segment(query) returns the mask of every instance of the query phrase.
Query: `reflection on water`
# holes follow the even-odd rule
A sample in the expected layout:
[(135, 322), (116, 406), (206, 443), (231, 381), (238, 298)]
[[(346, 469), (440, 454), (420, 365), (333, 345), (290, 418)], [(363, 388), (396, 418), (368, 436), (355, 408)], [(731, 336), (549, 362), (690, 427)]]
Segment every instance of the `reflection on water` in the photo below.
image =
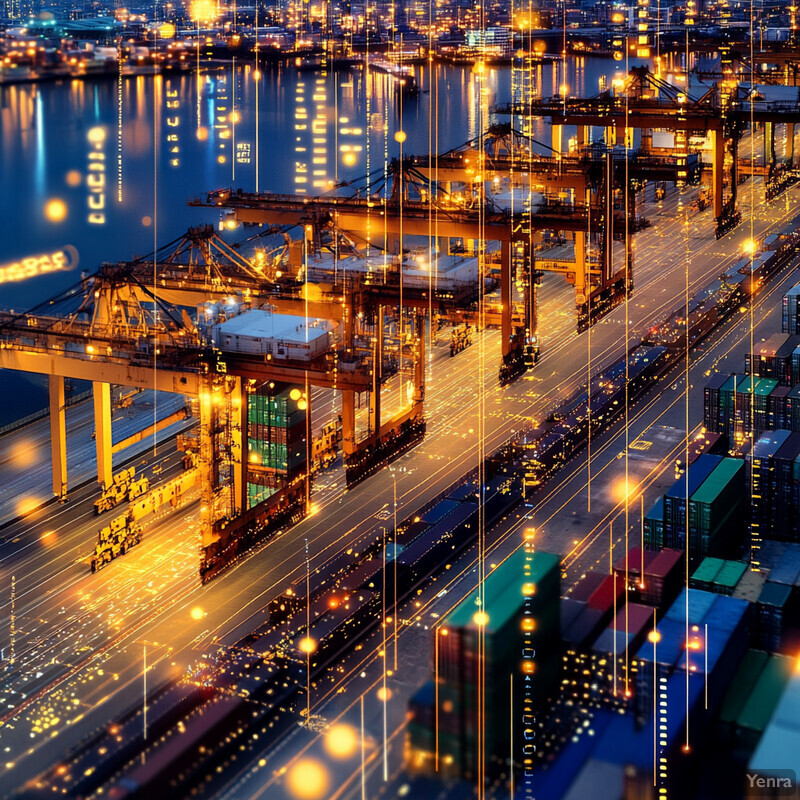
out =
[[(405, 131), (404, 156), (446, 151), (477, 137), (495, 103), (505, 103), (525, 92), (549, 97), (566, 85), (570, 94), (596, 94), (602, 76), (609, 80), (622, 66), (610, 60), (578, 58), (567, 63), (538, 65), (523, 72), (504, 67), (488, 67), (481, 73), (467, 67), (428, 65), (415, 68), (419, 94), (401, 94), (388, 75), (365, 70), (302, 72), (282, 67), (256, 72), (252, 65), (209, 65), (199, 74), (174, 74), (92, 82), (81, 81), (0, 87), (0, 130), (4, 220), (0, 230), (0, 266), (70, 246), (78, 250), (81, 270), (93, 271), (104, 261), (126, 260), (147, 253), (178, 238), (189, 225), (220, 221), (214, 211), (187, 207), (186, 200), (214, 188), (233, 186), (251, 190), (317, 194), (371, 172), (374, 186), (401, 149), (394, 133)], [(75, 284), (79, 273), (59, 271), (0, 285), (0, 307), (27, 309)], [(3, 393), (19, 400), (23, 414), (45, 403), (41, 389), (32, 401), (22, 375), (0, 375)], [(547, 123), (534, 119), (526, 131), (546, 144), (551, 141)], [(20, 412), (7, 405), (4, 421)]]
[[(71, 244), (79, 250), (82, 269), (94, 270), (101, 262), (131, 258), (176, 238), (189, 225), (218, 219), (206, 210), (187, 208), (186, 199), (219, 186), (315, 194), (370, 171), (382, 170), (400, 151), (393, 134), (401, 127), (406, 134), (405, 155), (452, 148), (476, 137), (489, 109), (512, 98), (512, 71), (506, 67), (487, 67), (482, 76), (467, 67), (418, 66), (419, 95), (400, 95), (388, 76), (359, 69), (318, 73), (279, 68), (262, 71), (257, 81), (252, 65), (228, 65), (207, 68), (201, 75), (185, 74), (92, 82), (66, 81), (59, 84), (12, 86), (0, 89), (0, 136), (6, 219), (0, 237), (3, 263)], [(551, 96), (566, 82), (572, 92), (596, 93), (599, 76), (621, 69), (613, 61), (574, 58), (563, 75), (561, 65), (539, 65), (514, 81)], [(67, 287), (78, 275), (58, 274), (0, 287), (0, 306), (25, 308)], [(53, 199), (63, 201), (66, 212), (61, 219), (48, 219), (45, 210)], [(533, 122), (532, 135), (550, 142), (545, 122)]]

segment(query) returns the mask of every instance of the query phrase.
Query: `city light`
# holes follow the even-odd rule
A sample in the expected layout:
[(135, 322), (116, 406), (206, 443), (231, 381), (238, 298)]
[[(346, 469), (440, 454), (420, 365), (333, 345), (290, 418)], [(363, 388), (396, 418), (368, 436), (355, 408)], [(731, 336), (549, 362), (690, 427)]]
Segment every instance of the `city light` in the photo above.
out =
[(68, 211), (66, 203), (63, 200), (56, 198), (50, 200), (45, 204), (44, 211), (46, 217), (49, 221), (57, 223), (63, 222), (67, 217)]

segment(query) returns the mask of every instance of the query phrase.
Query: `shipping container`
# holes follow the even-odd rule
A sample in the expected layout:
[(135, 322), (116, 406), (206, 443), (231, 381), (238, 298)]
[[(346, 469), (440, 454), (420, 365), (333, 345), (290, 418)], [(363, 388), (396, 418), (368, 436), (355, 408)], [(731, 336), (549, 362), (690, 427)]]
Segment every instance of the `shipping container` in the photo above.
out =
[(738, 599), (743, 599), (755, 605), (766, 581), (766, 574), (749, 568), (743, 575), (736, 587), (732, 596)]
[(440, 501), (428, 511), (423, 514), (420, 518), (421, 522), (430, 525), (434, 525), (459, 506), (459, 502), (452, 499), (445, 499)]
[(769, 424), (768, 428), (772, 430), (790, 427), (790, 422), (786, 422), (789, 418), (786, 411), (787, 402), (787, 398), (791, 390), (789, 386), (777, 386), (770, 394), (768, 398), (768, 406), (767, 411)]
[(628, 648), (631, 656), (640, 646), (653, 626), (655, 617), (655, 608), (636, 603), (627, 603), (595, 641), (592, 648), (595, 652), (622, 655)]
[(664, 495), (664, 545), (669, 548), (683, 550), (685, 546), (686, 520), (686, 502), (711, 474), (723, 460), (721, 456), (706, 454), (697, 459)]
[(774, 506), (777, 500), (774, 476), (774, 456), (792, 433), (787, 430), (777, 430), (760, 435), (748, 457), (750, 497), (750, 533), (752, 545), (757, 548), (763, 539), (769, 536), (772, 526)]
[(791, 388), (786, 397), (785, 404), (785, 427), (793, 431), (800, 431), (800, 384)]
[(764, 650), (749, 649), (746, 653), (721, 704), (719, 719), (720, 731), (725, 741), (730, 742), (735, 738), (738, 719), (767, 663), (769, 656)]
[(764, 378), (774, 379), (779, 383), (785, 385), (793, 347), (788, 352), (781, 360), (778, 354), (782, 351), (782, 347), (791, 339), (788, 333), (775, 333), (765, 341), (754, 345), (753, 355), (749, 351), (745, 356), (745, 370), (746, 374)]
[(774, 560), (765, 557), (763, 566), (769, 569), (769, 582), (784, 584), (800, 588), (800, 544), (794, 543), (787, 543), (780, 549), (780, 556)]
[(720, 414), (719, 419), (719, 428), (716, 432), (723, 433), (729, 436), (743, 435), (751, 431), (760, 432), (768, 428), (767, 398), (778, 384), (775, 380), (733, 373), (719, 391)]
[(719, 373), (714, 373), (704, 388), (704, 426), (706, 430), (715, 433), (721, 433), (724, 429), (723, 421), (721, 415), (720, 392), (722, 388), (728, 381), (730, 375)]
[(638, 589), (638, 597), (643, 603), (661, 608), (665, 607), (673, 601), (677, 595), (684, 580), (684, 554), (680, 551), (669, 549), (662, 549), (645, 569), (644, 585)]
[(714, 580), (725, 562), (721, 559), (710, 557), (706, 557), (701, 562), (690, 578), (689, 583), (690, 588), (700, 589), (708, 591), (711, 591)]
[(661, 549), (664, 545), (664, 499), (662, 495), (656, 502), (647, 514), (644, 520), (644, 541), (646, 546), (655, 549)]
[(800, 297), (800, 285), (790, 288), (783, 297), (782, 308), (782, 332), (790, 334), (800, 334), (800, 304), (798, 300)]
[(586, 607), (585, 601), (577, 600), (570, 597), (562, 597), (560, 604), (560, 627), (562, 639), (570, 626)]
[(767, 661), (757, 681), (751, 685), (751, 691), (737, 719), (736, 730), (738, 742), (750, 749), (755, 748), (779, 702), (794, 669), (796, 659), (773, 654)]
[(576, 600), (587, 601), (594, 591), (597, 589), (607, 576), (599, 572), (591, 571), (583, 576), (570, 591), (569, 596)]
[(615, 573), (611, 575), (607, 575), (587, 600), (587, 606), (600, 611), (604, 614), (610, 615), (614, 609), (620, 607), (624, 602), (626, 590), (624, 580), (619, 580)]
[(800, 775), (800, 671), (794, 670), (752, 757), (747, 767), (749, 772), (772, 770), (794, 770), (795, 775)]
[(773, 499), (769, 510), (771, 517), (769, 527), (769, 535), (773, 538), (790, 541), (797, 540), (800, 531), (798, 517), (800, 513), (800, 505), (798, 501), (798, 458), (800, 458), (800, 433), (792, 431), (774, 455), (772, 472), (773, 484)]
[(597, 609), (586, 607), (581, 612), (567, 628), (562, 637), (565, 644), (575, 648), (580, 648), (585, 646), (595, 638), (602, 628), (606, 617), (604, 613)]
[(720, 569), (713, 582), (712, 590), (722, 595), (732, 596), (738, 583), (748, 568), (744, 562), (730, 561), (725, 561)]
[(791, 617), (793, 608), (792, 597), (793, 591), (792, 587), (785, 584), (774, 583), (768, 580), (764, 585), (757, 604), (757, 617), (758, 643), (760, 647), (771, 652), (781, 652), (783, 643), (785, 628)]

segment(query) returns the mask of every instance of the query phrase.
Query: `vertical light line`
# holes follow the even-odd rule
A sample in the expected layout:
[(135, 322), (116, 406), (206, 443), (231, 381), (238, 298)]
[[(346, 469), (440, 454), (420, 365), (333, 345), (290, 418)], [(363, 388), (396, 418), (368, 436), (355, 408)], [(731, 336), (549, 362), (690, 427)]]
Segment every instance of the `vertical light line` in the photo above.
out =
[(434, 670), (435, 674), (434, 685), (434, 736), (435, 740), (434, 745), (435, 750), (434, 757), (434, 763), (435, 771), (439, 772), (439, 640), (441, 628), (437, 627), (434, 630)]
[(382, 677), (383, 691), (382, 695), (383, 717), (383, 778), (384, 782), (388, 782), (387, 717), (387, 642), (386, 599), (386, 559), (387, 531), (385, 525), (383, 528), (383, 568), (382, 572), (383, 580), (382, 601), (382, 634), (383, 638), (382, 657), (382, 666), (383, 672)]
[(514, 676), (512, 671), (509, 676), (510, 680), (510, 729), (509, 776), (509, 796), (510, 800), (514, 800), (514, 711)]
[(657, 611), (654, 607), (653, 612), (653, 634), (652, 638), (653, 648), (653, 757), (653, 782), (654, 788), (657, 784), (657, 771), (658, 767), (657, 750), (658, 723), (657, 702), (658, 687), (657, 674), (657, 655), (656, 651), (658, 638), (657, 625)]
[(366, 784), (365, 761), (365, 733), (364, 710), (364, 696), (363, 693), (360, 697), (360, 710), (361, 732), (361, 800), (366, 800)]
[[(685, 507), (684, 516), (685, 550), (685, 640), (688, 644), (689, 635), (689, 586), (690, 542), (689, 509), (689, 445), (690, 429), (689, 406), (689, 295), (690, 281), (689, 266), (690, 262), (689, 239), (689, 224), (688, 211), (685, 211), (684, 238), (685, 249), (684, 264), (684, 338), (685, 349), (684, 374), (684, 417), (685, 427), (684, 450), (684, 469)], [(685, 747), (688, 752), (689, 746), (689, 681), (688, 648), (687, 651), (687, 665), (685, 673)], [(687, 51), (686, 71), (688, 88), (689, 63)]]
[(147, 646), (146, 642), (143, 642), (143, 742), (145, 746), (142, 751), (141, 758), (144, 765), (146, 758), (147, 726)]
[(13, 665), (15, 661), (16, 631), (16, 598), (15, 575), (11, 575), (10, 620), (10, 653), (9, 664)]
[[(630, 327), (629, 308), (630, 251), (631, 247), (629, 224), (630, 211), (629, 156), (630, 137), (629, 116), (629, 93), (626, 89), (625, 102), (625, 175), (624, 200), (625, 226), (624, 233), (625, 237), (623, 258), (624, 262), (624, 284), (625, 368), (625, 456), (624, 460), (625, 472), (625, 504), (624, 508), (625, 528), (625, 590), (627, 591), (629, 576), (629, 523), (630, 489), (629, 466), (629, 405), (630, 399), (629, 390), (629, 367), (630, 363), (629, 348)], [(626, 645), (625, 652), (625, 685), (626, 695), (629, 691), (628, 676), (628, 649)], [(629, 631), (629, 622), (628, 603), (625, 602), (625, 622), (626, 642)], [(626, 37), (626, 69), (629, 73), (629, 52), (628, 37)]]
[(117, 46), (118, 65), (117, 88), (117, 202), (122, 204), (123, 196), (123, 78), (122, 67), (123, 65), (121, 39), (118, 39)]
[(255, 42), (254, 49), (255, 67), (253, 75), (255, 84), (255, 189), (256, 195), (259, 191), (259, 170), (260, 164), (259, 160), (260, 152), (259, 121), (259, 90), (261, 79), (261, 74), (259, 68), (259, 41), (258, 18), (258, 0), (256, 0), (255, 7)]
[[(158, 186), (158, 142), (160, 111), (160, 73), (157, 66), (153, 81), (153, 235), (153, 287), (154, 307), (153, 311), (154, 325), (153, 370), (153, 456), (156, 457), (157, 447), (157, 407), (158, 403), (157, 384), (158, 325), (159, 319), (157, 262), (158, 264), (158, 200), (157, 196)], [(155, 48), (157, 53), (158, 45), (158, 31), (156, 27), (155, 36)]]
[(310, 726), (311, 721), (310, 706), (310, 662), (311, 654), (314, 644), (311, 637), (310, 624), (310, 569), (309, 546), (308, 538), (306, 536), (305, 541), (306, 581), (306, 669), (307, 680), (306, 701), (306, 725)]
[(397, 557), (398, 553), (397, 546), (397, 494), (396, 473), (393, 473), (393, 514), (394, 546), (393, 569), (394, 576), (393, 585), (394, 596), (393, 601), (394, 648), (394, 670), (397, 671), (398, 667), (398, 630), (397, 619), (398, 615), (397, 594)]
[(706, 622), (704, 626), (705, 631), (704, 632), (704, 707), (706, 711), (708, 708), (708, 626)]
[[(231, 123), (232, 151), (231, 155), (232, 173), (232, 183), (235, 182), (235, 167), (237, 158), (236, 145), (236, 138), (235, 134), (236, 128), (236, 107), (235, 103), (236, 89), (237, 84), (236, 79), (236, 57), (232, 56), (232, 62), (231, 79), (232, 83), (231, 92), (231, 112), (230, 117)], [(235, 14), (235, 5), (234, 7), (234, 16)]]

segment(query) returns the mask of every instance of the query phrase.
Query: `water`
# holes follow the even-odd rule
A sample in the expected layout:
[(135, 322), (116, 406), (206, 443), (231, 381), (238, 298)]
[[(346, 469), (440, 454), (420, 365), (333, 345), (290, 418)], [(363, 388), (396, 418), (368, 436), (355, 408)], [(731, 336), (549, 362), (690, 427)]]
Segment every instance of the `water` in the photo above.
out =
[[(178, 238), (191, 225), (220, 222), (214, 209), (188, 208), (186, 200), (222, 186), (314, 194), (330, 189), (335, 181), (352, 180), (398, 156), (401, 147), (393, 135), (402, 128), (406, 134), (404, 154), (421, 154), (453, 148), (477, 136), (488, 108), (512, 99), (512, 75), (509, 67), (488, 67), (483, 77), (464, 67), (417, 67), (420, 94), (402, 97), (386, 75), (353, 70), (323, 74), (283, 67), (264, 70), (258, 80), (252, 65), (206, 65), (201, 73), (99, 81), (79, 81), (0, 88), (0, 178), (6, 193), (0, 237), (0, 269), (24, 258), (56, 252), (70, 244), (80, 261), (69, 270), (44, 273), (19, 282), (0, 282), (0, 307), (20, 310), (33, 307), (77, 283), (81, 270), (94, 271), (102, 262), (124, 260), (146, 254)], [(622, 68), (610, 59), (571, 59), (564, 78), (560, 64), (536, 68), (532, 81), (542, 95), (554, 95), (565, 81), (572, 93), (596, 94), (600, 75), (611, 76)], [(40, 379), (1, 373), (0, 382), (5, 401), (0, 410), (0, 424), (47, 404)], [(47, 219), (53, 201), (61, 201), (64, 219)], [(539, 122), (534, 134), (549, 143), (547, 124)], [(232, 241), (245, 235), (240, 230), (226, 234)]]

